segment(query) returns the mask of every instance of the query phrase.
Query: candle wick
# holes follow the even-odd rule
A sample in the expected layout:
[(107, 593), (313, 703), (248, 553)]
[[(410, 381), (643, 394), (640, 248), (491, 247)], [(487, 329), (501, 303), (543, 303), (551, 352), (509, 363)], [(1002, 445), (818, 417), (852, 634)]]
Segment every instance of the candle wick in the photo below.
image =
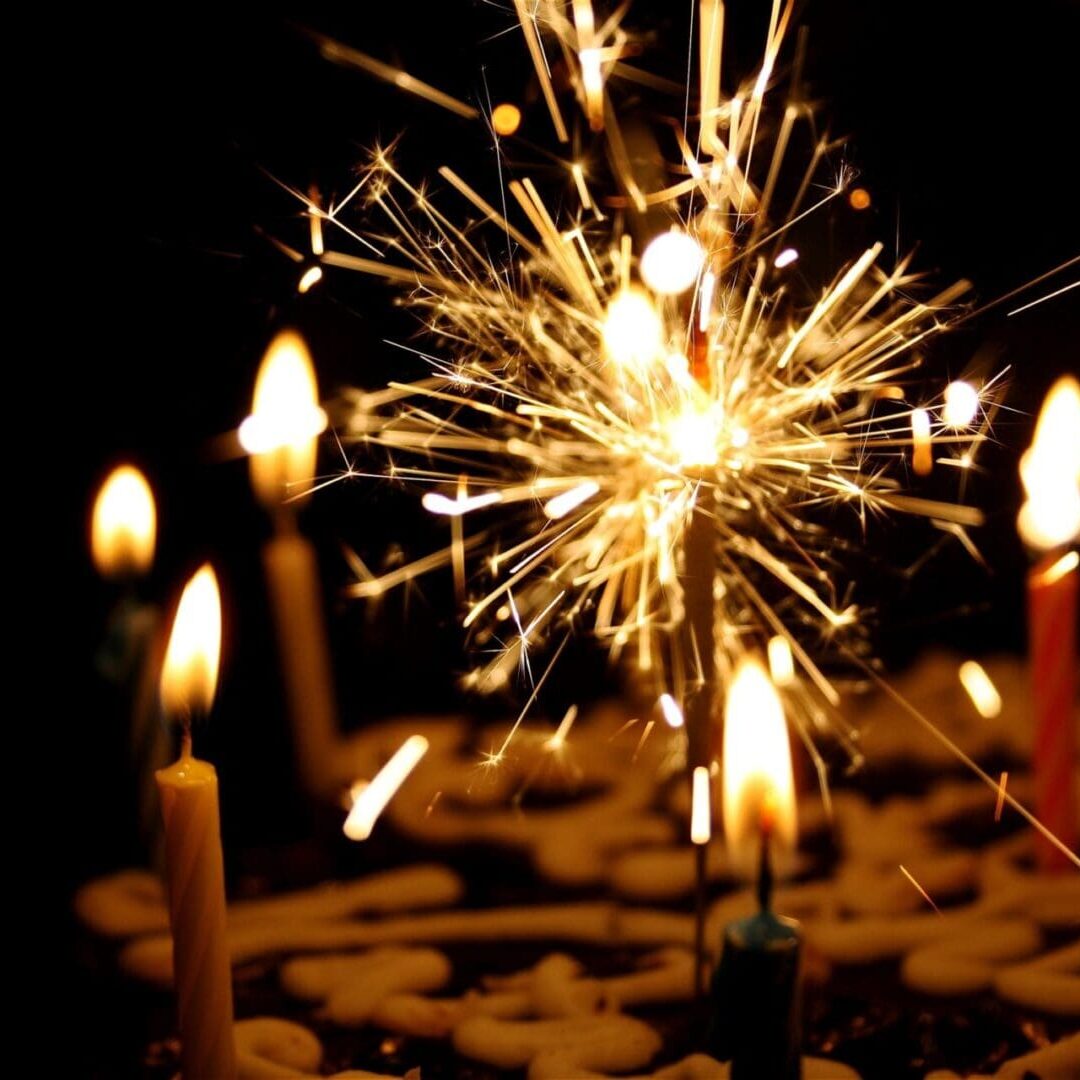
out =
[(193, 756), (192, 741), (190, 719), (186, 719), (183, 723), (180, 753), (181, 760), (191, 760)]
[(761, 830), (760, 845), (760, 863), (757, 884), (757, 897), (761, 911), (766, 912), (770, 910), (773, 887), (773, 875), (770, 854), (770, 841), (771, 829), (763, 826)]

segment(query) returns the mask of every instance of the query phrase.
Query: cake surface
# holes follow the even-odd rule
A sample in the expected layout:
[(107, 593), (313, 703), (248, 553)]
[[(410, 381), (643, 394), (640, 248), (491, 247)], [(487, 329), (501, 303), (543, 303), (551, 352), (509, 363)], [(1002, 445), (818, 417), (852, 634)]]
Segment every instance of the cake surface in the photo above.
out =
[[(274, 1076), (272, 1061), (298, 1075), (329, 1075), (356, 1069), (399, 1078), (418, 1068), (423, 1079), (608, 1075), (722, 1076), (727, 1068), (699, 1055), (710, 1008), (692, 1002), (693, 854), (685, 843), (689, 802), (664, 736), (644, 740), (620, 708), (603, 708), (580, 720), (554, 753), (547, 734), (522, 740), (520, 753), (494, 768), (475, 764), (488, 739), (460, 719), (406, 718), (370, 727), (350, 743), (354, 775), (370, 775), (405, 736), (420, 731), (432, 744), (428, 757), (390, 805), (373, 841), (358, 848), (328, 840), (329, 857), (343, 866), (359, 854), (370, 871), (355, 880), (282, 893), (274, 886), (297, 883), (280, 851), (264, 853), (255, 896), (229, 908), (238, 1030), (245, 1076)], [(777, 888), (775, 910), (801, 920), (805, 939), (804, 1045), (808, 1076), (910, 1078), (936, 1075), (1080, 1076), (1080, 875), (1040, 876), (1031, 869), (1032, 833), (989, 787), (941, 756), (936, 743), (872, 698), (858, 717), (867, 766), (831, 789), (828, 809), (817, 790), (800, 789), (800, 855), (794, 876)], [(98, 983), (127, 1014), (142, 1017), (141, 1035), (102, 1065), (101, 1076), (170, 1076), (175, 1068), (167, 918), (158, 881), (132, 870), (85, 886), (76, 903), (85, 925), (116, 944), (115, 975)], [(1008, 791), (1025, 801), (1022, 671), (1009, 661), (988, 667), (1007, 705), (995, 722), (977, 718), (956, 682), (953, 657), (931, 657), (901, 683), (900, 690), (981, 760), (1009, 770)], [(706, 939), (715, 948), (726, 923), (754, 909), (750, 891), (730, 876), (720, 842), (709, 853), (710, 901)]]

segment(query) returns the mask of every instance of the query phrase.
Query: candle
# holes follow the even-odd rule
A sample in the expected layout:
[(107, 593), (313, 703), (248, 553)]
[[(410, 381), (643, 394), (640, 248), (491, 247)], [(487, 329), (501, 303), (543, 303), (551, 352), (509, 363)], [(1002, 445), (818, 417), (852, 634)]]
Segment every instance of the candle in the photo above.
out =
[(221, 636), (220, 598), (213, 568), (207, 563), (190, 579), (182, 595), (167, 647), (160, 687), (163, 712), (183, 724), (182, 749), (178, 761), (156, 773), (164, 823), (170, 925), (173, 939), (174, 976), (181, 1047), (181, 1072), (185, 1080), (204, 1078), (228, 1080), (236, 1075), (231, 970), (226, 938), (226, 911), (216, 772), (213, 766), (192, 756), (191, 721), (209, 710), (216, 688)]
[(801, 1076), (799, 975), (801, 944), (797, 923), (771, 912), (773, 874), (786, 870), (794, 853), (796, 834), (794, 783), (788, 735), (781, 702), (764, 668), (754, 659), (744, 658), (738, 665), (728, 695), (725, 710), (722, 766), (724, 827), (731, 867), (745, 877), (757, 876), (758, 912), (725, 927), (721, 960), (713, 981), (713, 999), (716, 1009), (708, 1052), (723, 1060), (730, 1059), (732, 1080), (768, 1077), (772, 1080), (787, 1080)]
[(156, 508), (153, 492), (144, 474), (127, 463), (112, 470), (95, 497), (91, 518), (91, 554), (96, 569), (105, 579), (123, 585), (123, 591), (109, 619), (106, 641), (98, 653), (98, 667), (113, 683), (122, 684), (129, 699), (132, 769), (138, 786), (136, 815), (141, 845), (152, 861), (157, 857), (160, 838), (160, 819), (153, 782), (153, 772), (167, 762), (168, 738), (158, 719), (156, 703), (156, 650), (151, 648), (159, 620), (156, 607), (140, 600), (135, 589), (136, 579), (146, 574), (153, 563), (156, 540)]
[(241, 444), (250, 454), (251, 481), (257, 497), (274, 517), (275, 534), (264, 547), (263, 554), (300, 777), (306, 791), (319, 797), (337, 793), (334, 759), (338, 738), (329, 648), (323, 613), (317, 561), (313, 546), (297, 531), (294, 509), (305, 500), (313, 483), (318, 435), (326, 427), (326, 416), (318, 404), (316, 378), (309, 353), (301, 336), (286, 330), (274, 337), (257, 375), (252, 413), (240, 427)]
[[(1065, 376), (1052, 387), (1040, 414), (1032, 446), (1022, 457), (1020, 470), (1027, 497), (1019, 515), (1018, 528), (1022, 539), (1038, 559), (1027, 580), (1029, 647), (1029, 662), (1035, 731), (1033, 761), (1036, 817), (1068, 847), (1075, 850), (1078, 837), (1078, 811), (1076, 784), (1076, 629), (1078, 581), (1076, 552), (1063, 550), (1080, 534), (1080, 382)], [(1060, 872), (1070, 864), (1062, 851), (1040, 838), (1036, 849), (1041, 869)]]

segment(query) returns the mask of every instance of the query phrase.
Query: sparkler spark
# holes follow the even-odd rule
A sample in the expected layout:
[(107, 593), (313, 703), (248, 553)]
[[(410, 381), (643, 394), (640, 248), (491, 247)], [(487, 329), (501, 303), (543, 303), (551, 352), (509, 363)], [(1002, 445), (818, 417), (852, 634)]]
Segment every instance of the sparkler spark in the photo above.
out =
[[(834, 705), (838, 695), (814, 657), (864, 633), (860, 611), (850, 600), (836, 518), (846, 507), (859, 527), (888, 511), (920, 514), (961, 535), (981, 517), (970, 507), (906, 495), (897, 476), (898, 448), (913, 447), (915, 472), (929, 472), (932, 403), (897, 403), (898, 381), (917, 361), (914, 351), (947, 327), (966, 282), (918, 302), (907, 260), (885, 270), (877, 242), (809, 293), (784, 269), (797, 258), (788, 233), (846, 191), (851, 170), (830, 170), (831, 145), (814, 133), (811, 112), (797, 94), (772, 85), (793, 6), (774, 3), (761, 68), (729, 97), (720, 82), (724, 6), (717, 0), (701, 3), (699, 114), (670, 123), (674, 159), (648, 175), (636, 163), (661, 145), (636, 117), (623, 117), (624, 8), (601, 25), (587, 0), (514, 2), (558, 142), (572, 138), (547, 57), (561, 56), (583, 113), (583, 123), (613, 166), (606, 198), (596, 152), (567, 163), (557, 203), (576, 197), (580, 207), (558, 215), (528, 175), (511, 181), (501, 210), (446, 165), (438, 172), (481, 219), (465, 223), (397, 169), (388, 151), (376, 152), (360, 179), (367, 224), (346, 226), (341, 203), (322, 223), (354, 239), (378, 240), (383, 259), (326, 250), (321, 262), (377, 275), (401, 290), (427, 331), (427, 376), (355, 398), (344, 436), (390, 455), (386, 474), (425, 490), (423, 506), (454, 521), (451, 546), (379, 578), (367, 573), (353, 593), (373, 596), (439, 566), (473, 564), (463, 621), (468, 630), (510, 605), (520, 631), (466, 680), (477, 689), (504, 687), (534, 647), (564, 645), (571, 631), (587, 625), (615, 659), (627, 657), (651, 680), (669, 724), (703, 679), (701, 659), (687, 644), (683, 542), (694, 515), (706, 514), (711, 528), (717, 676), (726, 681), (747, 645), (778, 637), (817, 696)], [(973, 461), (987, 426), (961, 426), (959, 404), (949, 401), (959, 454)], [(337, 49), (332, 54), (400, 84), (399, 74), (368, 58)], [(790, 164), (800, 140), (809, 144), (808, 161)], [(524, 713), (492, 760), (500, 760)], [(434, 91), (410, 78), (409, 92)]]

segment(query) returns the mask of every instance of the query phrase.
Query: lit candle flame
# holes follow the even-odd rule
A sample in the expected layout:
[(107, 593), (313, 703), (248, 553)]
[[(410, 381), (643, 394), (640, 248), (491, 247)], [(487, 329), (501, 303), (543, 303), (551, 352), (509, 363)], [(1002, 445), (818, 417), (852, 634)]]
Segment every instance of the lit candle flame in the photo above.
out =
[(979, 714), (986, 719), (994, 718), (1000, 714), (1002, 705), (1000, 694), (984, 668), (975, 661), (966, 661), (959, 666), (959, 678)]
[(429, 743), (427, 739), (417, 734), (409, 737), (369, 783), (359, 783), (353, 786), (354, 802), (342, 829), (348, 838), (358, 841), (365, 840), (370, 836), (376, 822), (388, 803), (427, 751)]
[(218, 675), (222, 632), (220, 595), (216, 576), (212, 566), (208, 562), (198, 570), (185, 586), (174, 620), (165, 656), (160, 683), (161, 704), (165, 712), (186, 722), (194, 715), (208, 713), (214, 698)]
[(704, 766), (699, 766), (694, 769), (692, 777), (692, 803), (690, 833), (692, 843), (696, 845), (708, 844), (711, 838), (710, 770)]
[(1028, 497), (1019, 514), (1018, 527), (1021, 537), (1029, 547), (1043, 551), (1067, 544), (1080, 533), (1080, 382), (1070, 376), (1063, 376), (1051, 388), (1040, 413), (1032, 445), (1021, 459), (1020, 473)]
[(725, 834), (731, 864), (736, 871), (749, 879), (757, 872), (762, 834), (768, 832), (773, 866), (781, 872), (795, 850), (797, 832), (794, 781), (788, 733), (779, 696), (762, 665), (752, 657), (741, 658), (726, 699), (723, 744), (723, 811)]
[(91, 533), (91, 548), (94, 565), (104, 577), (114, 578), (143, 574), (149, 569), (154, 557), (156, 534), (156, 511), (153, 493), (144, 475), (133, 466), (123, 465), (112, 471), (100, 489), (93, 507)]
[(326, 428), (326, 414), (319, 406), (314, 368), (305, 341), (294, 331), (283, 331), (274, 338), (262, 362), (256, 381), (252, 413), (239, 428), (240, 445), (250, 454), (252, 483), (258, 497), (268, 509), (274, 510), (288, 497), (302, 496), (313, 483), (317, 449), (317, 436)]

